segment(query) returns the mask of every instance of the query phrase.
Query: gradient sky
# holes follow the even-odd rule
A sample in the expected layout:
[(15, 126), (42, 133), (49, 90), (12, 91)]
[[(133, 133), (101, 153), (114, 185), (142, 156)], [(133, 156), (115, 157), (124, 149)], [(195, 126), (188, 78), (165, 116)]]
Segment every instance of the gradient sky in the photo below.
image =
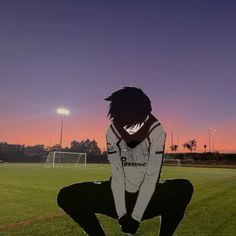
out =
[(52, 145), (59, 142), (60, 120), (55, 111), (58, 106), (65, 106), (71, 110), (71, 116), (65, 118), (64, 145), (69, 145), (72, 140), (81, 140), (85, 138), (96, 139), (103, 150), (105, 146), (105, 132), (109, 122), (106, 116), (108, 103), (103, 100), (114, 91), (124, 86), (138, 86), (151, 98), (154, 113), (163, 124), (167, 132), (167, 150), (169, 150), (171, 128), (174, 133), (174, 142), (177, 142), (177, 134), (181, 143), (194, 138), (198, 141), (198, 150), (202, 149), (204, 143), (208, 144), (208, 130), (210, 126), (217, 130), (214, 135), (216, 151), (236, 151), (235, 135), (236, 131), (236, 27), (236, 2), (228, 0), (210, 0), (148, 1), (72, 0), (0, 0), (0, 141), (30, 145), (39, 144)]

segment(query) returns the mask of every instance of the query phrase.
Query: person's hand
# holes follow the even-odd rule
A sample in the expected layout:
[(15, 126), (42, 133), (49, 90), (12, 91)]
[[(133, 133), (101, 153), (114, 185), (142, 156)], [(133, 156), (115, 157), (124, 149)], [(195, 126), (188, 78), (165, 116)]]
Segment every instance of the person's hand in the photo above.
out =
[(137, 231), (140, 224), (140, 223), (131, 217), (130, 215), (126, 214), (120, 218), (119, 221), (120, 226), (121, 224), (122, 232), (126, 233), (135, 234)]

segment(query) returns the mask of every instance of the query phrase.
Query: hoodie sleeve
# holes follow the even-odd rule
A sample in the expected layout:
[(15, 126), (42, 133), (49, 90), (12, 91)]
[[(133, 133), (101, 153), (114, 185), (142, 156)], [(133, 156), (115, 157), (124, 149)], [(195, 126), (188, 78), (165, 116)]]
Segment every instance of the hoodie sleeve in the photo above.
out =
[(110, 126), (107, 131), (106, 135), (107, 147), (107, 151), (108, 159), (111, 165), (112, 175), (111, 183), (111, 187), (114, 199), (116, 210), (118, 217), (119, 218), (126, 214), (125, 197), (125, 188), (124, 173), (123, 168), (121, 163), (119, 149), (117, 144), (119, 141), (119, 139)]
[(139, 221), (140, 222), (147, 206), (151, 198), (153, 193), (160, 174), (162, 163), (164, 151), (165, 142), (166, 134), (162, 126), (160, 125), (159, 125), (151, 132), (149, 136), (150, 140), (150, 149), (149, 158), (145, 175), (143, 182), (140, 188), (138, 197), (132, 213), (132, 218)]

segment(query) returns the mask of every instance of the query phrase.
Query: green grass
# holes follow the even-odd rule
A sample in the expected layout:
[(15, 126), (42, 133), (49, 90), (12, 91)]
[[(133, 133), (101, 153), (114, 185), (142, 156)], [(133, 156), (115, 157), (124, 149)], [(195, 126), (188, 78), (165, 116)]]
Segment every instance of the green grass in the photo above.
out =
[[(0, 226), (23, 221), (31, 220), (39, 217), (61, 213), (63, 212), (57, 207), (56, 198), (58, 190), (63, 186), (78, 182), (109, 179), (110, 171), (109, 165), (88, 165), (86, 169), (84, 167), (72, 168), (43, 168), (38, 165), (0, 165)], [(162, 179), (171, 178), (186, 178), (193, 182), (195, 189), (192, 201), (188, 208), (184, 219), (179, 226), (175, 235), (180, 236), (231, 236), (235, 235), (236, 229), (235, 218), (236, 220), (236, 169), (180, 167), (164, 167), (162, 173)], [(73, 222), (69, 217), (63, 215), (62, 217), (49, 220), (44, 220), (31, 224), (23, 226), (23, 225), (0, 232), (0, 235), (9, 236), (15, 235), (19, 236), (32, 235), (84, 235), (80, 227)], [(138, 231), (137, 235), (148, 236), (156, 235), (159, 228), (159, 217), (152, 220), (143, 222)], [(105, 216), (99, 215), (102, 224), (108, 236), (119, 236), (123, 235), (115, 220)]]

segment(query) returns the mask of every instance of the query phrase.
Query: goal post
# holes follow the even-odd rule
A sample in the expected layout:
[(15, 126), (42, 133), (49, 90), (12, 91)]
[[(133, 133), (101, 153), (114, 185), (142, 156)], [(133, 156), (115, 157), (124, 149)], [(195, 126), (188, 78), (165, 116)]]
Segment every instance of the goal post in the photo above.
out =
[(82, 165), (80, 164), (84, 165), (85, 168), (87, 164), (87, 153), (71, 152), (64, 152), (56, 151), (52, 151), (50, 152), (49, 152), (44, 164), (44, 167), (50, 167), (55, 168), (53, 167), (62, 166), (60, 167), (66, 166), (70, 167), (72, 166), (76, 167)]
[(163, 161), (164, 166), (165, 165), (176, 166), (181, 167), (181, 160), (179, 159), (172, 159), (164, 158)]

